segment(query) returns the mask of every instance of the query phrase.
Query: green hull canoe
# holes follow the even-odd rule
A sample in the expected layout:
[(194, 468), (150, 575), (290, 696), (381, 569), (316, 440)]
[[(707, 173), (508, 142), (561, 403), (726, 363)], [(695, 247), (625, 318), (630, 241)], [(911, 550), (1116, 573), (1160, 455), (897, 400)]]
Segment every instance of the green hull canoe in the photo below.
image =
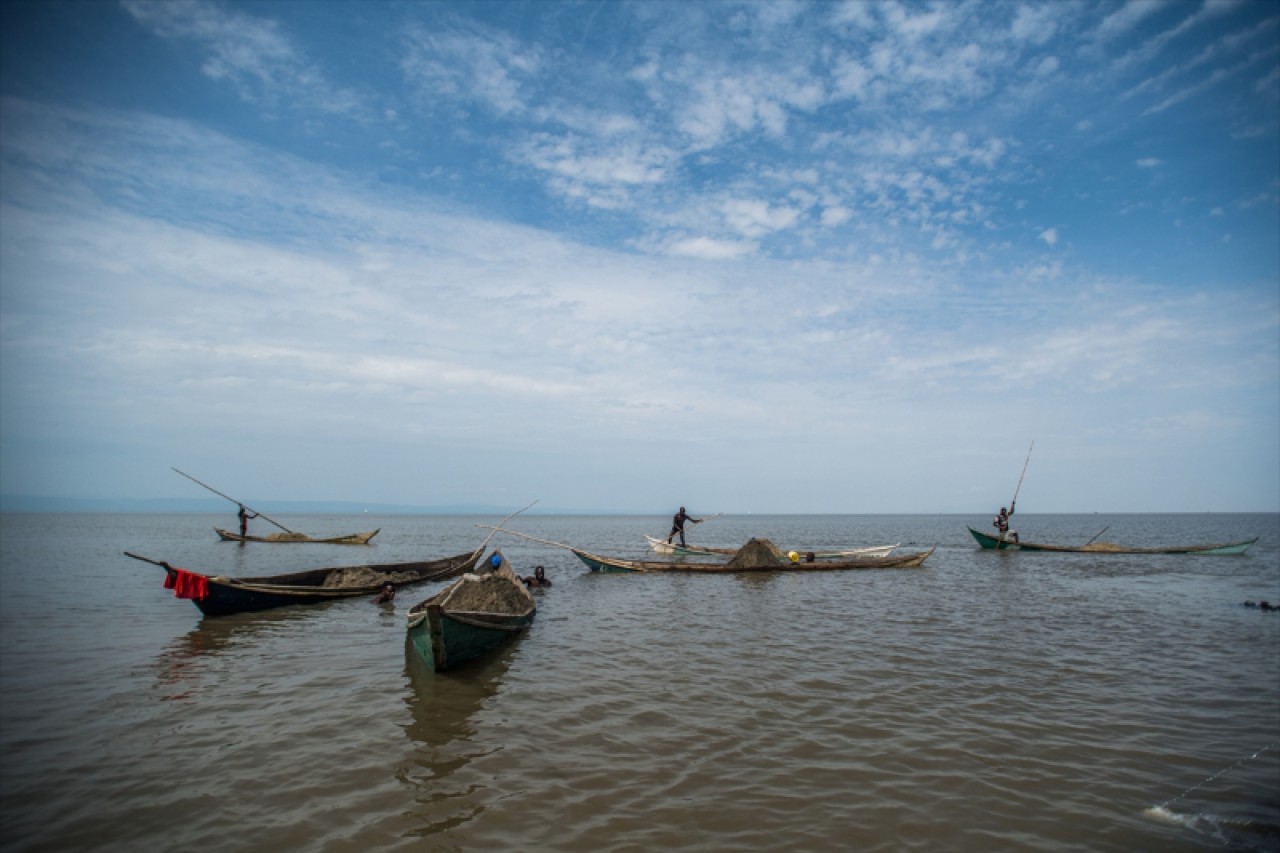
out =
[[(436, 595), (412, 607), (408, 615), (408, 638), (415, 653), (436, 671), (444, 671), (481, 656), (511, 639), (530, 625), (536, 613), (536, 603), (532, 595), (510, 567), (500, 551), (494, 551), (501, 560), (500, 567), (481, 575), (466, 575)], [(495, 604), (479, 610), (462, 603), (471, 591), (469, 584), (500, 585), (502, 594), (493, 597)]]
[(1019, 551), (1038, 551), (1101, 554), (1174, 554), (1229, 555), (1243, 554), (1258, 538), (1235, 543), (1149, 548), (1122, 546), (1111, 543), (1099, 542), (1081, 546), (1067, 546), (1040, 544), (1023, 541), (1016, 542), (981, 532), (970, 527), (969, 532), (983, 549)]

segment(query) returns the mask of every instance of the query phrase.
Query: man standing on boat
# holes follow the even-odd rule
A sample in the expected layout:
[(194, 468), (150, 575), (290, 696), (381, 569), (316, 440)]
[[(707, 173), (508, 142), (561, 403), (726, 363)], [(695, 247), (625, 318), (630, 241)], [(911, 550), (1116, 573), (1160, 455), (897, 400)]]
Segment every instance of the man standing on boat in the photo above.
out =
[(1009, 508), (1002, 507), (993, 522), (993, 526), (998, 530), (1000, 541), (1008, 539), (1016, 543), (1019, 541), (1018, 534), (1009, 530), (1009, 521), (1016, 508), (1016, 501), (1011, 503)]
[(701, 523), (701, 520), (692, 518), (686, 511), (685, 507), (681, 506), (673, 518), (673, 525), (666, 542), (670, 545), (673, 537), (678, 533), (680, 538), (680, 544), (682, 547), (686, 546), (684, 531), (684, 522), (689, 521), (695, 524)]
[(242, 540), (247, 537), (247, 533), (248, 521), (252, 518), (258, 518), (258, 513), (249, 513), (244, 505), (240, 503), (238, 515), (240, 534)]

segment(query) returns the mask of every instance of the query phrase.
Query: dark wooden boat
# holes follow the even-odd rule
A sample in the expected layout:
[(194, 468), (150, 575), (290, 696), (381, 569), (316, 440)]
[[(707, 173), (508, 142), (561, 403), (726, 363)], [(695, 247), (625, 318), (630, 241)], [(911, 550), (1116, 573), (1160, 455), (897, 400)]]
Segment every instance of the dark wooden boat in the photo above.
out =
[[(635, 560), (597, 555), (575, 548), (569, 549), (593, 571), (608, 573), (641, 573), (664, 572), (712, 573), (842, 571), (865, 569), (904, 568), (918, 568), (934, 552), (933, 547), (926, 551), (882, 556), (862, 556), (838, 559), (793, 562), (783, 556), (778, 549), (766, 540), (753, 539), (727, 562), (660, 560)], [(756, 560), (742, 560), (745, 551), (758, 544), (764, 546), (768, 555)]]
[(408, 613), (408, 638), (416, 654), (436, 671), (445, 671), (480, 656), (506, 642), (531, 624), (536, 614), (536, 601), (499, 550), (495, 550), (481, 573), (467, 574), (436, 595), (413, 606)]
[(1257, 541), (1257, 537), (1240, 542), (1210, 545), (1197, 545), (1153, 548), (1125, 546), (1104, 542), (1095, 542), (1080, 546), (1052, 545), (1004, 539), (968, 527), (969, 531), (983, 549), (1018, 551), (1035, 551), (1103, 554), (1175, 554), (1230, 555), (1243, 554), (1249, 546)]
[(276, 544), (307, 543), (352, 545), (367, 545), (380, 532), (380, 528), (375, 530), (333, 537), (321, 538), (314, 538), (301, 533), (285, 532), (273, 533), (266, 536), (240, 535), (227, 530), (215, 527), (215, 531), (223, 541), (272, 543)]
[(126, 552), (126, 556), (163, 567), (166, 573), (165, 587), (173, 589), (177, 597), (190, 599), (207, 616), (221, 616), (239, 612), (258, 611), (296, 604), (309, 605), (340, 599), (375, 595), (388, 582), (398, 587), (453, 577), (471, 568), (483, 553), (483, 548), (436, 560), (323, 568), (273, 576), (238, 578), (211, 575), (180, 568), (161, 560), (156, 560)]

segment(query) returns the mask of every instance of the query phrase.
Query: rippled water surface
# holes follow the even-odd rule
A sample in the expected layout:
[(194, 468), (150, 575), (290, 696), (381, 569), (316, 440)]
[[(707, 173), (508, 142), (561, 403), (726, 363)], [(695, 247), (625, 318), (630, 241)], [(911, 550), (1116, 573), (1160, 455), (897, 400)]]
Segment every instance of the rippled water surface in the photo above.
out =
[[(564, 549), (504, 535), (495, 540), (522, 574), (542, 563), (556, 585), (542, 594), (532, 630), (489, 658), (451, 674), (432, 674), (406, 651), (404, 612), (440, 585), (403, 589), (393, 607), (360, 600), (211, 619), (162, 588), (160, 569), (122, 556), (126, 550), (219, 575), (263, 575), (314, 567), (439, 557), (478, 545), (497, 518), (420, 516), (277, 516), (287, 526), (317, 535), (383, 528), (372, 547), (221, 544), (211, 529), (230, 515), (11, 515), (0, 516), (0, 801), (3, 850), (868, 850), (1280, 850), (1280, 614), (1241, 607), (1245, 600), (1280, 602), (1280, 517), (1268, 515), (1020, 516), (1024, 539), (1081, 544), (1107, 526), (1105, 540), (1149, 546), (1261, 538), (1244, 557), (1001, 553), (978, 550), (964, 526), (986, 529), (991, 519), (956, 516), (721, 517), (689, 530), (693, 540), (725, 546), (763, 535), (786, 547), (901, 543), (908, 550), (939, 546), (922, 569), (763, 575), (594, 575)], [(541, 538), (609, 554), (642, 556), (644, 533), (665, 534), (668, 518), (521, 516), (509, 526)]]

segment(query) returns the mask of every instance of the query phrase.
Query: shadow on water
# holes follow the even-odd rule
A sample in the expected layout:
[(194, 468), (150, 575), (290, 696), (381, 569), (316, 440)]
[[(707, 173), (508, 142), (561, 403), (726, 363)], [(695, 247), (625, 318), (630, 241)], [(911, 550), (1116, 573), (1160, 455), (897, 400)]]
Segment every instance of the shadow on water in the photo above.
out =
[(420, 806), (416, 816), (422, 823), (414, 835), (430, 837), (464, 824), (480, 815), (486, 806), (473, 797), (481, 786), (455, 777), (473, 761), (494, 752), (494, 748), (478, 744), (479, 716), (488, 703), (499, 693), (513, 657), (524, 638), (523, 633), (499, 649), (449, 672), (437, 673), (417, 653), (407, 635), (404, 642), (405, 670), (408, 686), (404, 699), (412, 719), (404, 732), (416, 747), (410, 759), (412, 764), (398, 770), (397, 777), (413, 794)]

